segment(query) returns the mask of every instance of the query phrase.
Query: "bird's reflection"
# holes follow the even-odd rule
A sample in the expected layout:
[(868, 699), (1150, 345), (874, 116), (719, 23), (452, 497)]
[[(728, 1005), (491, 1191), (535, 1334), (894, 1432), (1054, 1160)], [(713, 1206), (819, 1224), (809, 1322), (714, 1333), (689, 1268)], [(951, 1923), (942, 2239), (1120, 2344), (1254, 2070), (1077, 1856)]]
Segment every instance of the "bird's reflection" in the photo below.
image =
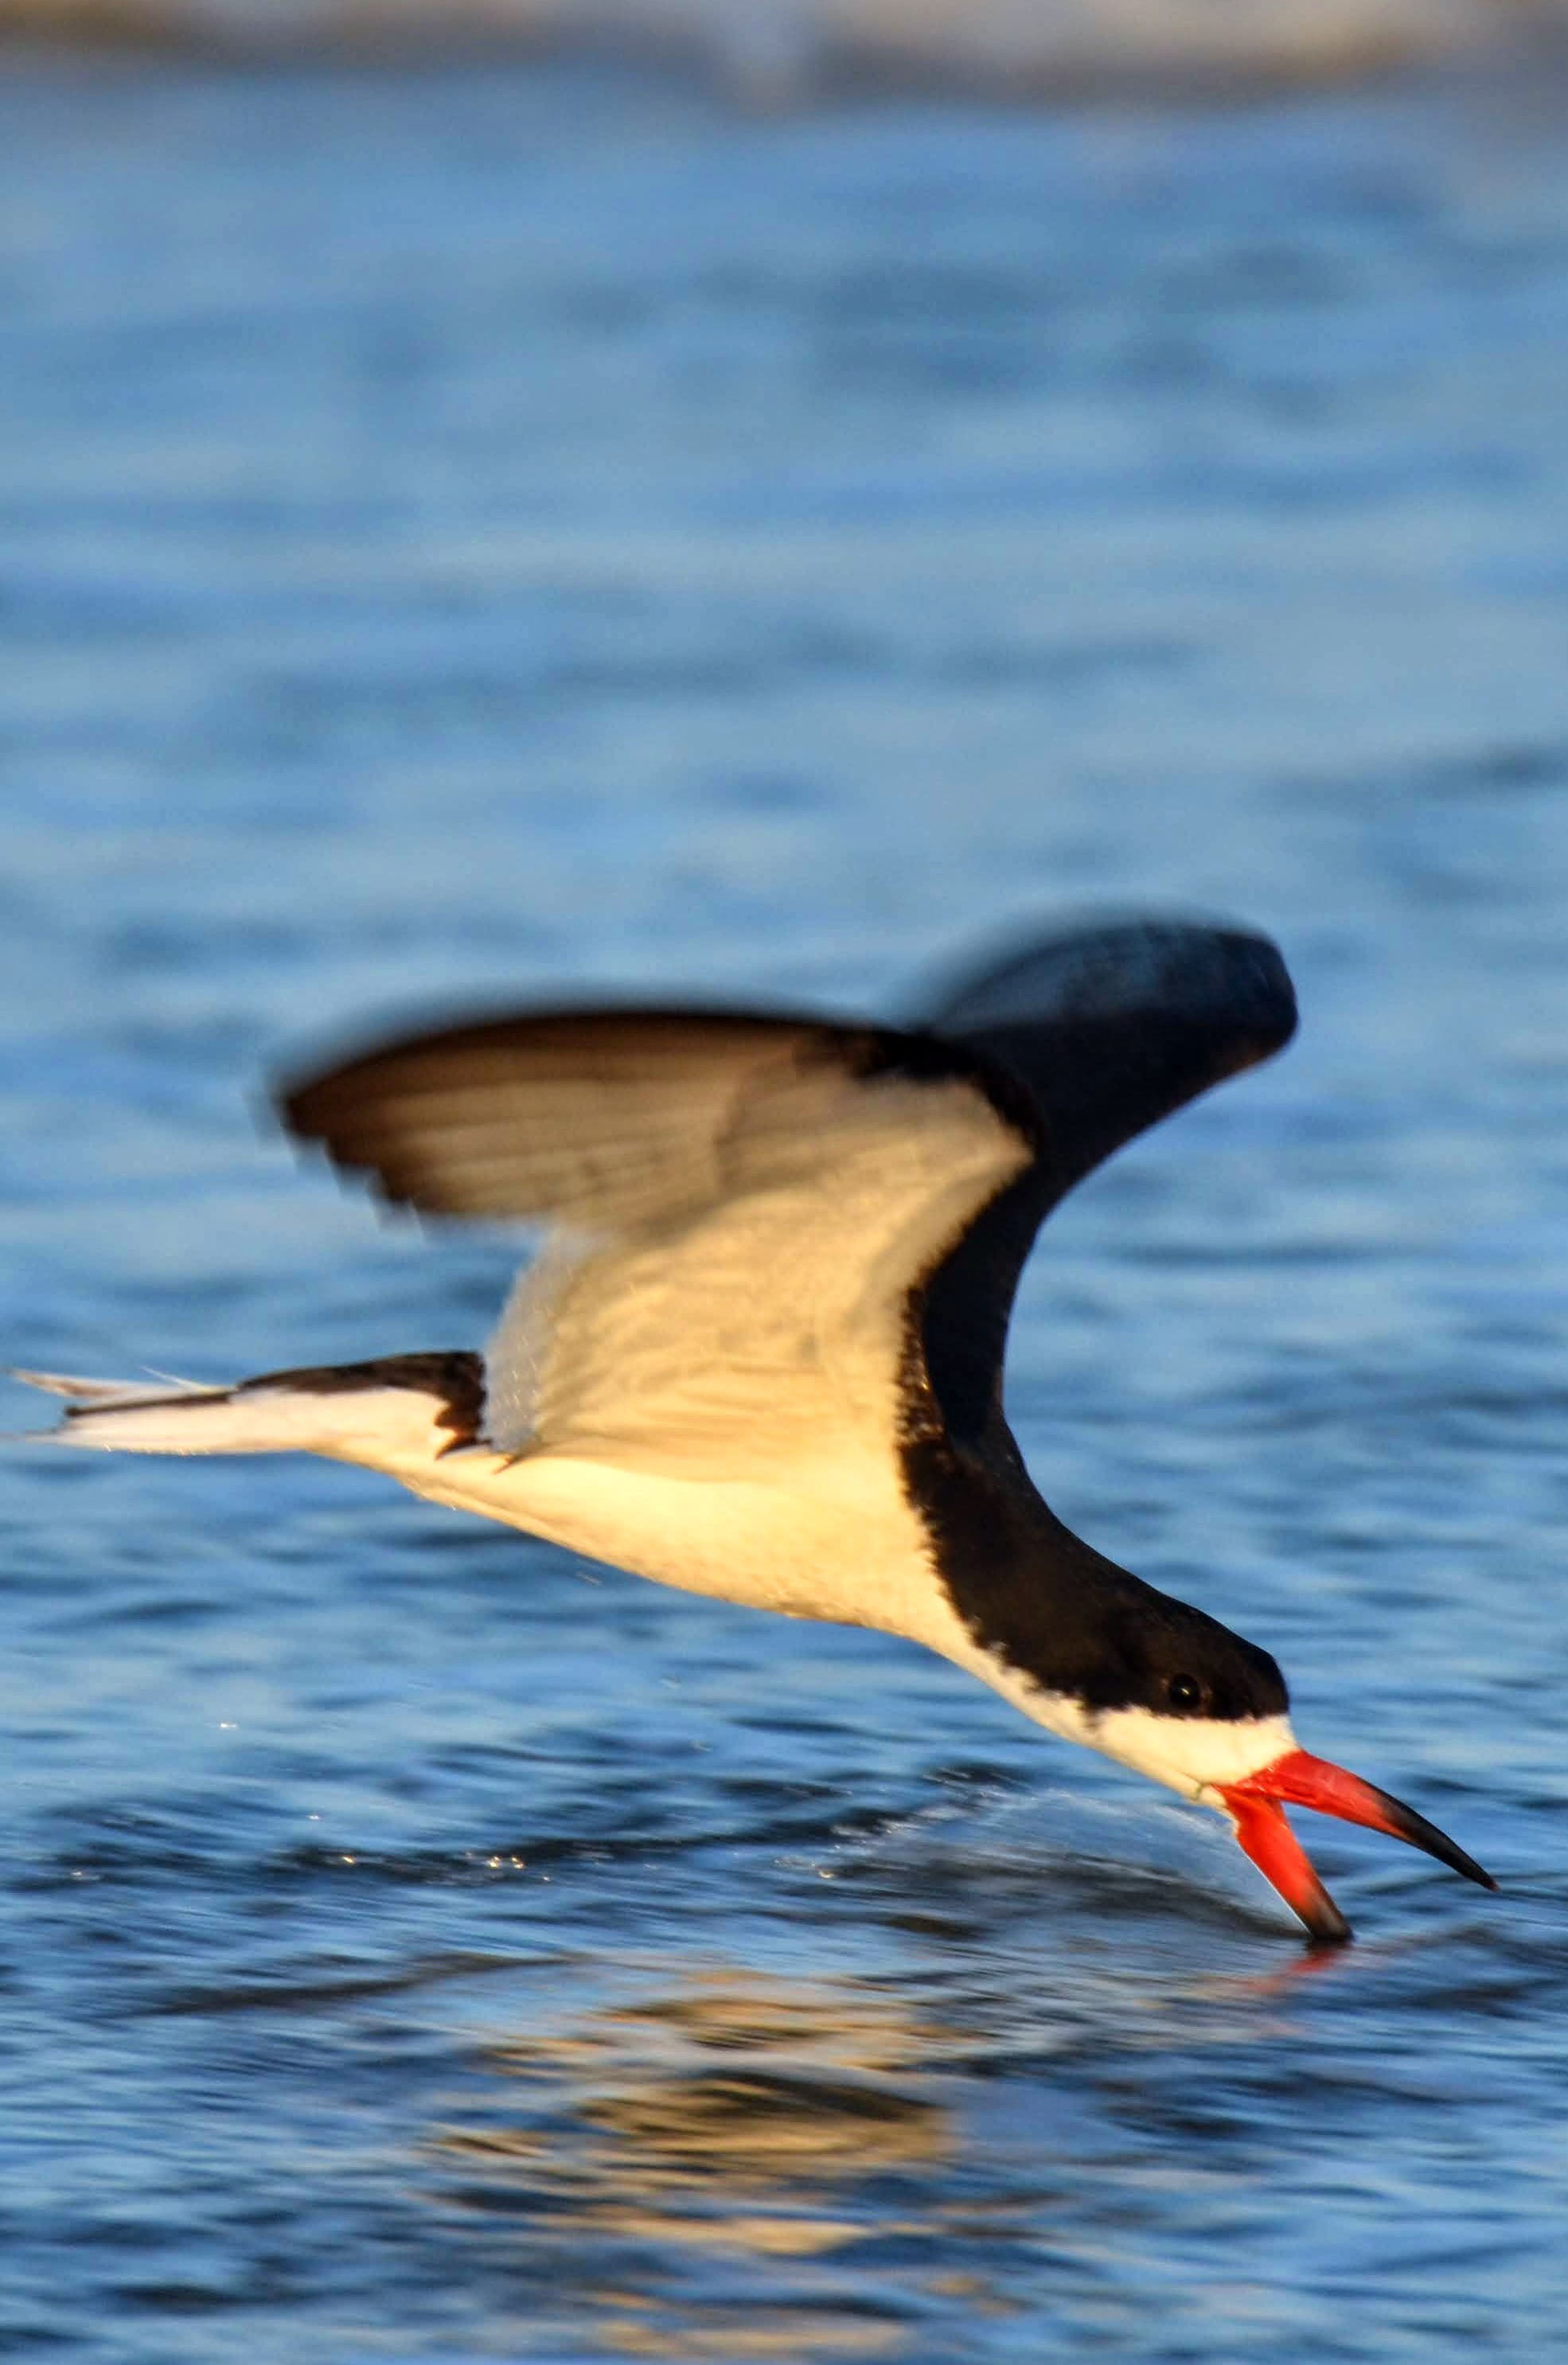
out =
[(774, 1981), (735, 1968), (694, 1973), (678, 1990), (591, 2010), (556, 2033), (501, 2037), (485, 2047), (485, 2065), (498, 2076), (487, 2099), (436, 2136), (440, 2197), (561, 2245), (561, 2272), (601, 2319), (600, 2337), (632, 2355), (700, 2357), (889, 2356), (902, 2349), (912, 2319), (896, 2295), (882, 2305), (840, 2261), (855, 2244), (920, 2235), (922, 2208), (958, 2140), (951, 2113), (933, 2091), (927, 2065), (944, 2057), (945, 2031), (912, 2017), (895, 1999), (838, 1981)]
[[(474, 2080), (432, 2139), (422, 2188), (466, 2226), (536, 2318), (542, 2297), (578, 2327), (590, 2314), (602, 2348), (678, 2359), (897, 2357), (926, 2338), (931, 2308), (958, 2300), (968, 2319), (1014, 2313), (1043, 2255), (1096, 2257), (1128, 2205), (1128, 2128), (1142, 2145), (1148, 2113), (1180, 2122), (1195, 2066), (1215, 2049), (1282, 2042), (1305, 1986), (1343, 1971), (1344, 1957), (1290, 1948), (1265, 1970), (1150, 1975), (1074, 1925), (1078, 1943), (1051, 1956), (1052, 1977), (1021, 1981), (1014, 1956), (958, 1947), (922, 1995), (819, 1975), (792, 1980), (726, 1965), (616, 1970), (614, 1988), (562, 1998), (523, 2034), (510, 2026), (482, 2042)], [(1032, 2097), (1024, 2141), (1016, 2111)]]

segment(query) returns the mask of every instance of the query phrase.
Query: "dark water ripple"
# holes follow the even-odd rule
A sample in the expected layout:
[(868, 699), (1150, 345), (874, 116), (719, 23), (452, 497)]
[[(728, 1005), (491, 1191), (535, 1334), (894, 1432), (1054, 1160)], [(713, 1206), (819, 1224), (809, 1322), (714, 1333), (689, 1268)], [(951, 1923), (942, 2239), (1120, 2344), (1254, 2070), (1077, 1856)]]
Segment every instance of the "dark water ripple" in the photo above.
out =
[(1060, 2353), (1164, 2365), (1554, 2358), (1568, 2336), (1563, 1805), (1568, 839), (1567, 174), (1547, 87), (1381, 94), (1257, 110), (994, 118), (927, 103), (745, 123), (655, 83), (524, 72), (221, 71), (154, 62), (0, 81), (0, 1103), (7, 1351), (24, 1363), (218, 1373), (482, 1338), (507, 1272), (498, 1245), (384, 1229), (257, 1127), (263, 1074), (363, 1012), (600, 981), (883, 1003), (968, 935), (1044, 905), (1162, 901), (1239, 912), (1282, 937), (1306, 1017), (1289, 1060), (1182, 1116), (1064, 1209), (1027, 1283), (1014, 1342), (1014, 1417), (1054, 1501), (1104, 1546), (1278, 1650), (1306, 1742), (1419, 1803), (1499, 1874), (1495, 1899), (1367, 1834), (1325, 1825), (1311, 1844), (1361, 1934), (1344, 1954), (1306, 1954), (1215, 1822), (1047, 1744), (977, 1688), (878, 1637), (772, 1624), (592, 1571), (329, 1469), (8, 1457), (4, 1496), (6, 1815), (0, 1821), (0, 2351), (121, 2365), (643, 2358), (1009, 2364)]

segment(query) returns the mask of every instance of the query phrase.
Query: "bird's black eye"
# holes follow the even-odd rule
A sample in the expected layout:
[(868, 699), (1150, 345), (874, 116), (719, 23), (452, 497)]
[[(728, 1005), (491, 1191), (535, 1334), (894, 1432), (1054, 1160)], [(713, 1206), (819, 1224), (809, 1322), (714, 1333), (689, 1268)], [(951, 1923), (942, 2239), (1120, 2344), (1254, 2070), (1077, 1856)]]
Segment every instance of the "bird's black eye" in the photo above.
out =
[(1196, 1680), (1185, 1675), (1178, 1675), (1168, 1679), (1166, 1687), (1167, 1700), (1170, 1707), (1180, 1712), (1190, 1711), (1201, 1707), (1203, 1696), (1202, 1687)]

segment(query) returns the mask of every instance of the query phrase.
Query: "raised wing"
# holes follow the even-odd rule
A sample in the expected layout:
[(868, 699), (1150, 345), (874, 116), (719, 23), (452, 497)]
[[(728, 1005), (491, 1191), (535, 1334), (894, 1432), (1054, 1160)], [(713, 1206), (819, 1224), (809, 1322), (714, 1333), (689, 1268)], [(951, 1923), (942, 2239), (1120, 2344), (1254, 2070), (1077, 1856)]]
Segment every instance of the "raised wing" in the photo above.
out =
[(847, 1466), (873, 1431), (884, 1448), (895, 1423), (909, 1294), (983, 1205), (1030, 1162), (1034, 1144), (988, 1097), (984, 1065), (965, 1049), (896, 1032), (771, 1016), (600, 1010), (497, 1020), (398, 1042), (288, 1090), (281, 1104), (292, 1130), (375, 1177), (386, 1197), (431, 1213), (544, 1219), (550, 1226), (541, 1258), (521, 1277), (487, 1353), (487, 1435), (503, 1450), (567, 1452), (681, 1474), (739, 1478), (838, 1459)]
[(942, 1417), (958, 1441), (980, 1442), (1000, 1417), (1002, 1361), (1015, 1283), (1037, 1226), (1057, 1198), (1121, 1142), (1289, 1037), (1294, 1005), (1280, 957), (1264, 940), (1232, 931), (1146, 921), (1039, 937), (941, 995), (916, 1029), (886, 1029), (769, 1014), (620, 1010), (536, 1013), (415, 1036), (326, 1070), (281, 1095), (291, 1129), (375, 1180), (386, 1198), (436, 1215), (522, 1218), (548, 1226), (543, 1254), (521, 1279), (487, 1354), (487, 1435), (503, 1450), (568, 1452), (689, 1475), (738, 1478), (838, 1459), (849, 1468), (870, 1436), (882, 1451), (905, 1417), (912, 1310)]
[(1036, 1157), (1030, 1168), (988, 1205), (930, 1283), (923, 1320), (927, 1368), (951, 1434), (978, 1440), (999, 1416), (1006, 1332), (1017, 1280), (1040, 1223), (1064, 1194), (1114, 1150), (1215, 1083), (1271, 1056), (1289, 1040), (1297, 1021), (1294, 990), (1277, 947), (1254, 933), (1193, 923), (1131, 918), (1029, 939), (950, 983), (915, 1014), (928, 1030), (1005, 1069), (1025, 1088), (1036, 1115)]

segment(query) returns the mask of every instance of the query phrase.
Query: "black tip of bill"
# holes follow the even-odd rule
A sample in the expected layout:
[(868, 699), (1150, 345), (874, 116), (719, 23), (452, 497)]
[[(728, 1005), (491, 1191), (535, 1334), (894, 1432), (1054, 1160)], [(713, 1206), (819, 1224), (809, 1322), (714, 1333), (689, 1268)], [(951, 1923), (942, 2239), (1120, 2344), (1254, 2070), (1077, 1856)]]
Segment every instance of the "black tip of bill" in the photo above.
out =
[(1385, 1811), (1387, 1821), (1379, 1827), (1425, 1852), (1472, 1882), (1490, 1891), (1497, 1892), (1498, 1881), (1444, 1833), (1408, 1806), (1380, 1791), (1373, 1793)]

